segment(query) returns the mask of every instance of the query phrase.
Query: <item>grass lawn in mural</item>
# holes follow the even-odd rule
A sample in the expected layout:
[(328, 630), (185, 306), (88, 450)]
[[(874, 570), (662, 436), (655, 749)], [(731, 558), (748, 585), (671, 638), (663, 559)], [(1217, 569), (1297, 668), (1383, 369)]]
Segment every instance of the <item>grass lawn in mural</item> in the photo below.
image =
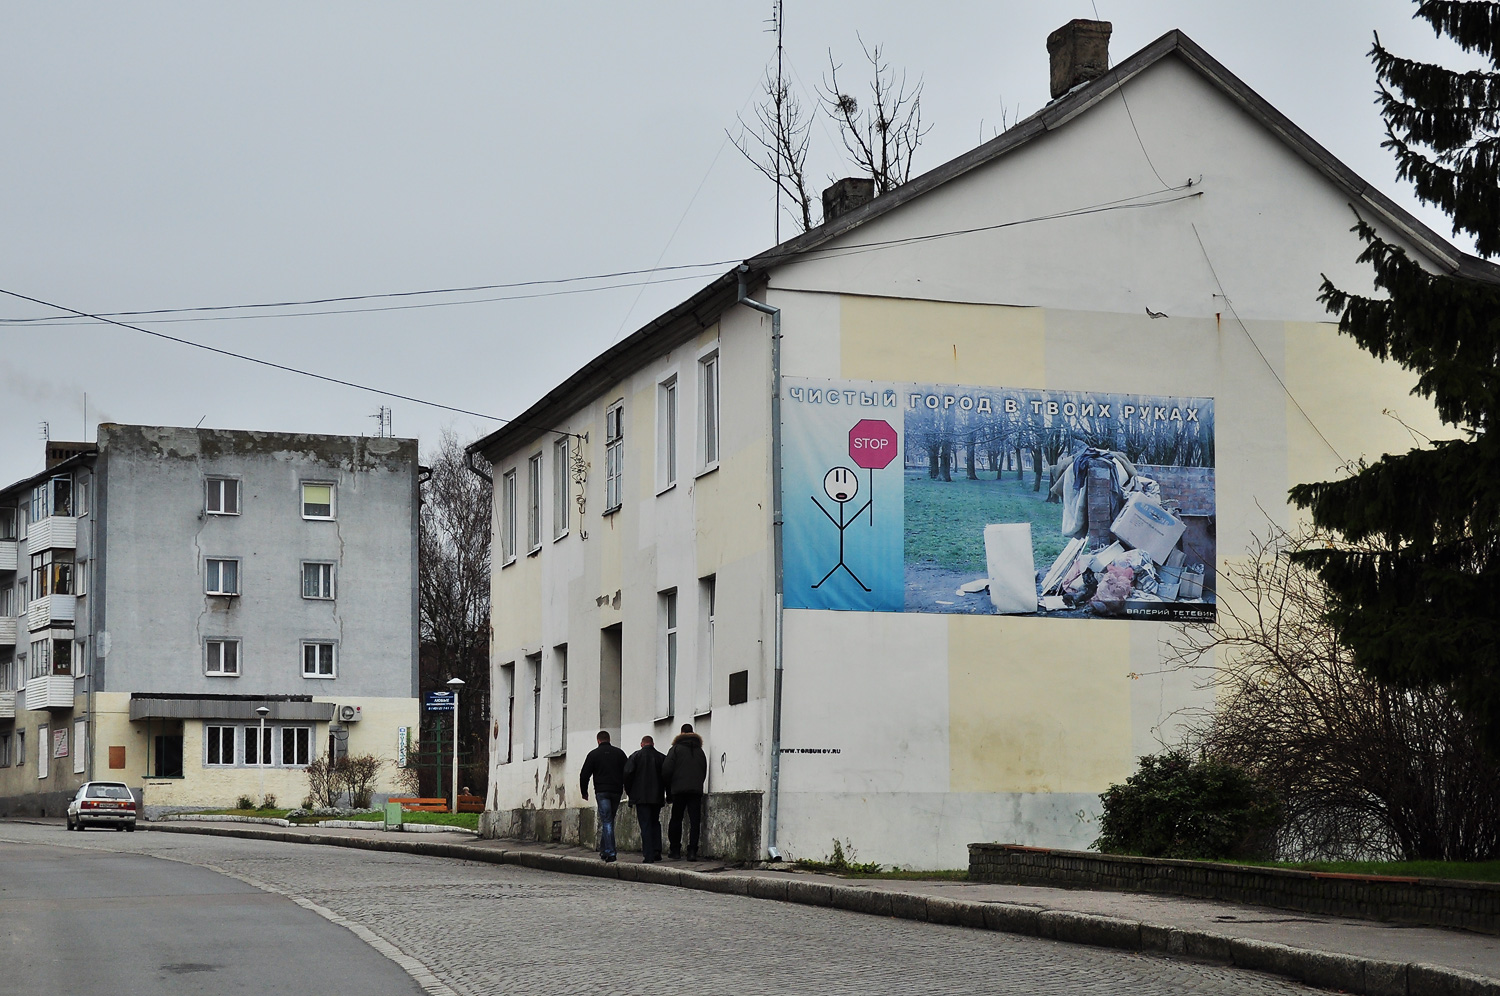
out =
[(1215, 535), (1213, 399), (932, 385), (903, 388), (904, 610), (920, 612), (1125, 617), (1211, 622)]
[(1060, 534), (1062, 504), (1048, 504), (1046, 485), (1038, 495), (1029, 476), (1018, 481), (1014, 471), (1002, 473), (999, 480), (989, 471), (972, 481), (959, 473), (949, 482), (930, 479), (925, 471), (908, 471), (905, 475), (905, 543), (906, 607), (908, 611), (989, 613), (993, 611), (986, 592), (958, 596), (957, 589), (964, 584), (987, 577), (983, 532), (988, 523), (1028, 521), (1033, 523), (1032, 535), (1035, 563), (1050, 564), (1062, 551), (1066, 540)]

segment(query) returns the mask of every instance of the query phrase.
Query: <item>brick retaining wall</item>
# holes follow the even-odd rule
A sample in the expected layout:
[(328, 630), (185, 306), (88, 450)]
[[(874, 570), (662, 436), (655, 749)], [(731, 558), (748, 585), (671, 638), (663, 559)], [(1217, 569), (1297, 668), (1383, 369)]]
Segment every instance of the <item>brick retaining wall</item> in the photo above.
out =
[(1420, 878), (1350, 875), (1189, 860), (1162, 859), (996, 844), (969, 844), (969, 879), (1008, 884), (1166, 894), (1410, 924), (1459, 928), (1500, 935), (1500, 884)]

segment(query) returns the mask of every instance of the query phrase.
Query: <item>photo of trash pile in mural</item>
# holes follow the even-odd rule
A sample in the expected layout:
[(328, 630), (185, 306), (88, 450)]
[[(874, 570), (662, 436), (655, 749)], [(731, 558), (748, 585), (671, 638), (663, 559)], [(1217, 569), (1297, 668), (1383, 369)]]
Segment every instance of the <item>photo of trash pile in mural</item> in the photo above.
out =
[(1213, 399), (921, 385), (903, 391), (903, 451), (905, 611), (1146, 618), (1210, 622), (1214, 617), (1215, 495)]

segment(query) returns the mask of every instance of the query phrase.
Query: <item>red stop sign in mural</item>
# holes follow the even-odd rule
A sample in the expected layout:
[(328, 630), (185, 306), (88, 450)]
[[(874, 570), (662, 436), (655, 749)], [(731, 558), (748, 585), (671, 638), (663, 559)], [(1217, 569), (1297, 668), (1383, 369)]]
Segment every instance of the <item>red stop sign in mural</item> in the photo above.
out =
[(894, 428), (885, 420), (865, 419), (855, 424), (849, 434), (849, 455), (858, 467), (866, 469), (884, 469), (897, 455), (897, 434)]

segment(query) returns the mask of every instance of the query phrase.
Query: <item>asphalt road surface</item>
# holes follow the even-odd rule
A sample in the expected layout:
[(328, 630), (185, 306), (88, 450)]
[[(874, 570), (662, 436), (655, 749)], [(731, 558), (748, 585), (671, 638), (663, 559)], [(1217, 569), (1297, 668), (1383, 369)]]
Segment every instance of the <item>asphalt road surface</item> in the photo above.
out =
[(1283, 994), (1311, 992), (1299, 984), (1230, 968), (1030, 938), (680, 889), (422, 856), (184, 834), (67, 833), (60, 827), (0, 822), (0, 992), (185, 993), (537, 994), (661, 993), (724, 994), (969, 994)]
[(0, 843), (0, 993), (196, 994), (207, 993), (311, 993), (324, 989), (323, 982), (337, 978), (339, 992), (418, 994), (422, 991), (402, 968), (344, 928), (284, 898), (204, 868), (103, 846), (114, 837), (126, 835), (103, 831), (85, 848), (56, 846), (75, 834), (39, 833), (26, 835), (48, 843)]

